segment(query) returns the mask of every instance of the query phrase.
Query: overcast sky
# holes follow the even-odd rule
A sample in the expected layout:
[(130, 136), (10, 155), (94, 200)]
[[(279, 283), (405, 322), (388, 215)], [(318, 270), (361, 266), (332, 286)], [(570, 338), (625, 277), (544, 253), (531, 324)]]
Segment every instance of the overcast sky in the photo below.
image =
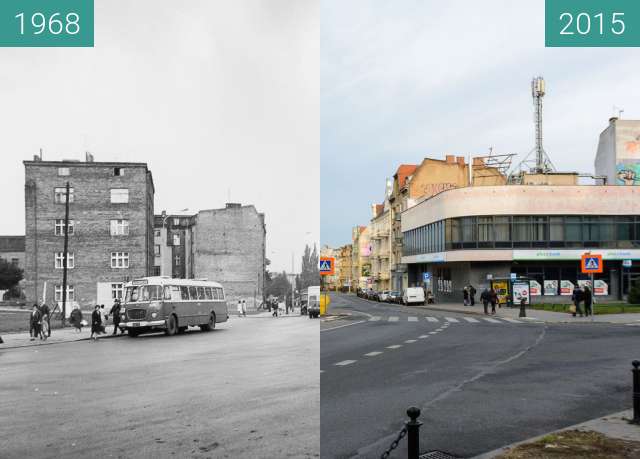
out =
[(528, 153), (534, 146), (533, 108), (529, 83), (534, 75), (543, 75), (547, 83), (547, 94), (544, 100), (544, 145), (557, 169), (592, 173), (599, 133), (606, 127), (614, 105), (624, 108), (623, 118), (640, 119), (640, 92), (638, 85), (640, 62), (638, 49), (596, 49), (568, 48), (544, 49), (544, 1), (516, 2), (509, 0), (468, 1), (384, 0), (323, 0), (321, 8), (321, 243), (336, 246), (350, 242), (352, 225), (367, 224), (371, 217), (370, 203), (384, 201), (385, 179), (392, 176), (400, 163), (418, 163), (426, 156), (443, 158), (445, 154), (485, 155), (492, 146), (495, 153)]
[(290, 270), (293, 250), (298, 271), (304, 244), (319, 241), (319, 3), (315, 0), (245, 0), (176, 2), (167, 0), (95, 0), (95, 47), (83, 49), (54, 49), (0, 48), (0, 192), (3, 197), (0, 235), (24, 234), (24, 168), (22, 163), (43, 148), (45, 160), (84, 159), (85, 150), (93, 153), (96, 161), (121, 161), (148, 162), (156, 186), (155, 212), (185, 209), (196, 210), (224, 207), (230, 194), (230, 201), (253, 205), (267, 216), (267, 257), (272, 260), (271, 270)]

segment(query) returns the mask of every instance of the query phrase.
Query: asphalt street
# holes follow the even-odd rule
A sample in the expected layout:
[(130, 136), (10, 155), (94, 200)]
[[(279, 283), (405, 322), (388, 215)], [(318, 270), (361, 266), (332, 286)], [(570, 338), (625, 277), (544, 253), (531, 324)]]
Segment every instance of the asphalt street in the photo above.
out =
[(211, 332), (192, 331), (171, 337), (160, 334), (131, 338), (125, 337), (5, 350), (0, 350), (0, 458), (168, 457), (221, 458), (243, 458), (319, 457), (320, 452), (319, 435), (319, 322), (298, 316), (277, 318), (234, 317)]
[[(413, 404), (422, 410), (421, 451), (441, 451), (461, 457), (471, 457), (517, 441), (628, 408), (631, 404), (631, 360), (640, 358), (640, 327), (602, 324), (564, 324), (550, 325), (533, 321), (486, 320), (480, 317), (370, 302), (353, 296), (332, 295), (331, 311), (351, 315), (322, 323), (321, 336), (321, 458), (378, 457), (387, 448), (406, 420), (406, 409)], [(406, 457), (405, 439), (391, 457)]]

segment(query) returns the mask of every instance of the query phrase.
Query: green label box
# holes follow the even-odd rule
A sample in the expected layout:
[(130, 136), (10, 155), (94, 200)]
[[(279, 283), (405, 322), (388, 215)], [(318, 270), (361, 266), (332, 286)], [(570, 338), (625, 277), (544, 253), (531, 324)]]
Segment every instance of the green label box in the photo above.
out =
[(640, 47), (640, 0), (545, 0), (545, 47)]
[(94, 0), (0, 0), (0, 47), (94, 47)]

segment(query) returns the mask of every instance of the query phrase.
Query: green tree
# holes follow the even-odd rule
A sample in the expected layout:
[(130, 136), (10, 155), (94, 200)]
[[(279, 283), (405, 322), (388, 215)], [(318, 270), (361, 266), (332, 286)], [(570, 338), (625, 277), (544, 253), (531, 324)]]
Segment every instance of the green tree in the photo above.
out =
[(10, 290), (17, 286), (19, 282), (23, 279), (23, 270), (19, 268), (15, 265), (6, 261), (7, 260), (0, 259), (0, 290)]
[(288, 294), (290, 294), (291, 289), (291, 285), (288, 279), (286, 272), (283, 271), (272, 278), (266, 288), (266, 296), (272, 295), (278, 297), (284, 297)]
[(312, 251), (308, 244), (305, 246), (305, 250), (302, 259), (302, 265), (300, 277), (300, 290), (306, 289), (307, 287), (320, 285), (319, 262), (319, 255), (315, 243)]
[(640, 282), (637, 280), (632, 283), (632, 284), (629, 290), (628, 299), (628, 303), (631, 304), (640, 304)]

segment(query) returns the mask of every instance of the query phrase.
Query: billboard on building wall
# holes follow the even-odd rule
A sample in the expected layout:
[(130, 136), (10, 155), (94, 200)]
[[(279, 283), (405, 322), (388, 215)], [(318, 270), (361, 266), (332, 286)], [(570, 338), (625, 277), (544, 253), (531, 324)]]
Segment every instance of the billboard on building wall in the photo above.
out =
[(604, 296), (609, 294), (608, 289), (608, 285), (605, 281), (601, 280), (594, 280), (594, 295), (600, 296)]
[(514, 282), (512, 287), (513, 291), (513, 303), (517, 305), (521, 304), (522, 300), (524, 300), (525, 304), (529, 304), (530, 290), (529, 282), (523, 282), (517, 281), (519, 282)]
[(558, 295), (558, 281), (556, 280), (544, 280), (544, 295), (547, 296), (554, 296)]
[(621, 123), (616, 126), (616, 184), (621, 185), (640, 185), (640, 127), (635, 123), (631, 125)]
[(530, 287), (529, 292), (531, 296), (540, 296), (542, 293), (542, 289), (540, 283), (535, 280), (531, 280), (530, 283)]
[(571, 281), (567, 280), (561, 280), (560, 283), (560, 295), (565, 296), (571, 296), (573, 292), (575, 286), (574, 285)]
[(506, 304), (508, 299), (508, 282), (505, 280), (492, 280), (491, 283), (492, 288), (494, 289), (497, 295), (499, 304)]

